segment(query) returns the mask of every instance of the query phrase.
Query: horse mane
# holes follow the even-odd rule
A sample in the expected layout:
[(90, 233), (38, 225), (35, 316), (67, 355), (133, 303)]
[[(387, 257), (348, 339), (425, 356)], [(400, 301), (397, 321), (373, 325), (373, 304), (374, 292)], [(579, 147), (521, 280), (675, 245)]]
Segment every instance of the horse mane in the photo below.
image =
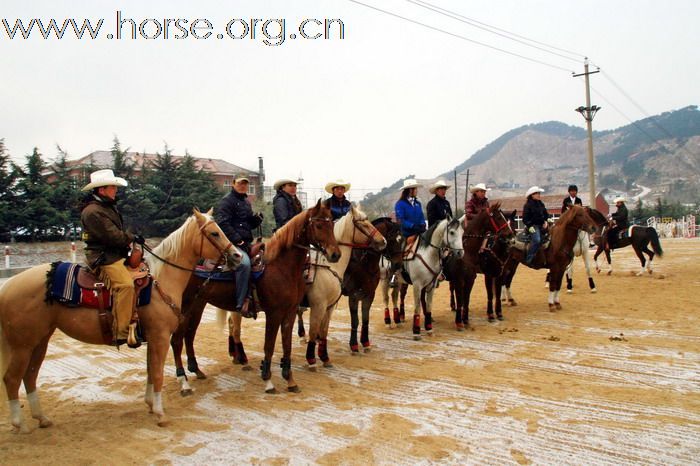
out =
[(421, 241), (424, 242), (430, 243), (432, 239), (432, 236), (434, 232), (437, 227), (442, 221), (442, 220), (439, 222), (437, 222), (430, 227), (423, 233), (420, 236)]
[(556, 250), (561, 249), (565, 236), (566, 228), (571, 221), (575, 218), (579, 210), (583, 210), (583, 207), (577, 205), (573, 205), (562, 214), (555, 224), (555, 228), (552, 229), (551, 234), (552, 247)]
[(589, 207), (588, 212), (589, 214), (596, 224), (599, 225), (605, 224), (607, 223), (607, 219), (604, 214), (597, 210)]
[[(191, 225), (196, 222), (195, 216), (191, 215), (187, 219), (180, 227), (166, 237), (158, 246), (153, 249), (153, 252), (159, 256), (171, 262), (176, 263), (182, 252), (182, 245), (189, 243), (183, 240)], [(158, 276), (160, 270), (164, 263), (158, 259), (150, 263), (151, 272), (153, 276)], [(208, 215), (203, 214), (208, 218)]]
[(307, 221), (311, 214), (309, 208), (301, 213), (295, 216), (288, 222), (274, 233), (270, 241), (266, 246), (265, 257), (265, 261), (269, 263), (275, 260), (283, 251), (292, 247), (297, 240)]

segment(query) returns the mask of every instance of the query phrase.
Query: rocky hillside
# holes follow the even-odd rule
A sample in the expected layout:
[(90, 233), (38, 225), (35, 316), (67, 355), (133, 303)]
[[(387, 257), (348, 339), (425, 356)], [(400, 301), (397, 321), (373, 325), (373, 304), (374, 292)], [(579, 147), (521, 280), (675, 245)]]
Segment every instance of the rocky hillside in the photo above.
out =
[[(594, 132), (594, 150), (596, 158), (596, 181), (598, 190), (607, 188), (632, 194), (641, 190), (640, 185), (650, 188), (649, 197), (662, 196), (667, 199), (694, 202), (700, 200), (700, 113), (696, 105), (644, 119), (614, 130)], [(571, 126), (558, 122), (544, 122), (520, 127), (506, 133), (472, 155), (457, 167), (460, 203), (464, 196), (466, 171), (470, 171), (470, 183), (484, 182), (495, 190), (489, 194), (491, 198), (518, 195), (532, 185), (542, 186), (549, 193), (565, 193), (568, 184), (577, 183), (582, 191), (587, 191), (588, 177), (586, 132), (583, 128)], [(368, 195), (363, 203), (366, 209), (376, 212), (389, 212), (398, 195), (403, 178), (378, 193)], [(422, 179), (420, 173), (415, 173), (426, 186), (441, 178), (453, 183), (453, 170), (434, 178)], [(419, 196), (426, 201), (430, 195), (424, 189)]]

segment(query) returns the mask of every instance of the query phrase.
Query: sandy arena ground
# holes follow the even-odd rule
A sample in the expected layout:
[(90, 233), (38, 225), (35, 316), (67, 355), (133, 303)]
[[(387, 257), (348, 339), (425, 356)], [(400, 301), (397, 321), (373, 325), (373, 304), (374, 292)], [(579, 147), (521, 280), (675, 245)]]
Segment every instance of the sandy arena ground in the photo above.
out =
[[(205, 380), (191, 380), (195, 395), (181, 398), (172, 363), (166, 365), (165, 408), (171, 419), (170, 427), (158, 428), (142, 400), (145, 381), (145, 349), (118, 351), (85, 345), (55, 334), (39, 379), (44, 409), (56, 425), (24, 435), (12, 434), (5, 402), (0, 409), (0, 464), (408, 464), (698, 464), (700, 460), (700, 324), (697, 301), (700, 290), (700, 240), (663, 240), (666, 256), (657, 262), (654, 276), (632, 276), (639, 266), (631, 248), (614, 253), (615, 275), (595, 275), (599, 293), (589, 293), (581, 260), (577, 258), (574, 294), (562, 296), (563, 311), (548, 312), (543, 273), (520, 268), (513, 285), (518, 307), (505, 307), (505, 321), (489, 325), (484, 316), (485, 293), (480, 281), (472, 297), (472, 329), (459, 333), (453, 329), (446, 285), (438, 288), (435, 303), (435, 334), (420, 341), (412, 340), (410, 324), (392, 330), (384, 328), (381, 299), (376, 300), (371, 321), (372, 351), (353, 357), (348, 349), (349, 319), (346, 300), (342, 300), (333, 320), (329, 344), (334, 367), (311, 373), (305, 368), (304, 349), (295, 341), (293, 368), (302, 393), (266, 395), (257, 368), (261, 358), (264, 318), (244, 324), (244, 338), (254, 371), (244, 372), (228, 359), (225, 332), (216, 325), (214, 309), (207, 309), (197, 340), (200, 365), (209, 377)], [(280, 390), (285, 387), (279, 371), (277, 351), (272, 379)]]

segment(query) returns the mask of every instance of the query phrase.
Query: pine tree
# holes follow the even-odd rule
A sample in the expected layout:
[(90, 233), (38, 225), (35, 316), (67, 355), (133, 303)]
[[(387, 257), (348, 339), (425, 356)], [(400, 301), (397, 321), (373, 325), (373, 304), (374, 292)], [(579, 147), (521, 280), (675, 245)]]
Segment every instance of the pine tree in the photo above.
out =
[(77, 179), (73, 178), (70, 173), (70, 167), (67, 160), (68, 154), (57, 144), (57, 149), (58, 153), (52, 165), (55, 180), (51, 184), (51, 191), (50, 204), (56, 211), (56, 218), (59, 223), (56, 225), (64, 237), (70, 237), (75, 239), (75, 228), (80, 225), (80, 213), (79, 206), (82, 195)]
[(16, 168), (12, 162), (4, 144), (4, 139), (0, 138), (0, 241), (8, 241), (11, 236), (11, 230), (17, 227), (16, 216), (16, 212), (17, 204), (15, 191), (15, 187), (17, 176), (17, 172)]
[(32, 241), (42, 239), (52, 234), (61, 222), (56, 209), (52, 207), (50, 200), (53, 194), (43, 175), (47, 167), (38, 148), (34, 148), (32, 154), (26, 157), (26, 163), (20, 173), (21, 177), (17, 185), (18, 203), (21, 207), (18, 211), (18, 222)]

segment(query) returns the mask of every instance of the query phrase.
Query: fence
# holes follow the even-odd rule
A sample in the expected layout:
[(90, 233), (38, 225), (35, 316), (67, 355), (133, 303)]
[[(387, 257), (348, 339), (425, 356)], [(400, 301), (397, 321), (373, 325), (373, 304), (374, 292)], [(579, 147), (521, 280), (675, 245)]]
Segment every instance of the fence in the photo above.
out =
[(693, 215), (688, 215), (679, 219), (675, 219), (668, 217), (652, 217), (647, 220), (647, 226), (652, 227), (656, 229), (660, 237), (675, 238), (693, 238), (697, 236), (698, 226), (696, 223), (696, 217)]
[(0, 268), (0, 278), (6, 278), (23, 271), (38, 264), (60, 260), (62, 261), (69, 260), (73, 262), (77, 262), (77, 250), (76, 243), (56, 242), (58, 243), (15, 243), (11, 246), (6, 244), (4, 247), (4, 267)]

